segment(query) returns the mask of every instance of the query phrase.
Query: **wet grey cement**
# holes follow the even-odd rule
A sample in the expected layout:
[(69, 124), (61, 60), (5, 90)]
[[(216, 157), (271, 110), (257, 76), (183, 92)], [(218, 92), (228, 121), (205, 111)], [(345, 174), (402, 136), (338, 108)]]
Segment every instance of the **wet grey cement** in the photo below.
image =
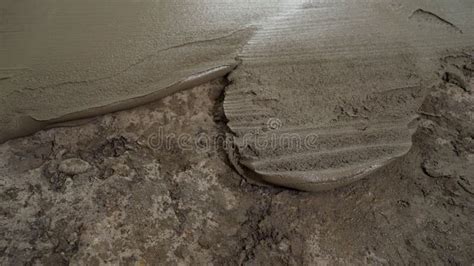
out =
[[(86, 117), (142, 104), (142, 99), (136, 102), (135, 98), (151, 96), (147, 100), (154, 100), (165, 95), (206, 81), (229, 72), (234, 64), (237, 51), (243, 46), (260, 20), (271, 16), (280, 9), (287, 8), (273, 1), (267, 3), (256, 1), (206, 1), (198, 3), (187, 1), (149, 1), (145, 2), (115, 1), (44, 1), (40, 4), (35, 1), (3, 1), (0, 5), (1, 16), (0, 27), (0, 123), (0, 142), (15, 137), (31, 133), (51, 123)], [(197, 82), (191, 82), (198, 75)], [(185, 86), (179, 84), (186, 80)]]
[(419, 122), (419, 108), (432, 88), (443, 76), (451, 75), (466, 85), (462, 66), (441, 70), (441, 58), (463, 51), (467, 54), (474, 43), (472, 26), (472, 3), (456, 4), (445, 2), (402, 1), (387, 3), (348, 2), (343, 3), (308, 3), (285, 11), (269, 19), (250, 39), (239, 54), (242, 63), (229, 77), (232, 83), (226, 90), (224, 108), (236, 148), (235, 155), (236, 167), (245, 176), (261, 181), (301, 190), (318, 191), (335, 188), (369, 176), (380, 168), (405, 155), (412, 147), (412, 136)]
[[(140, 105), (229, 73), (239, 65), (229, 78), (233, 82), (226, 90), (225, 112), (236, 147), (235, 156), (236, 165), (244, 175), (263, 181), (304, 190), (319, 190), (335, 187), (365, 176), (374, 170), (407, 152), (410, 148), (413, 122), (431, 84), (439, 78), (439, 59), (452, 53), (467, 50), (474, 45), (473, 1), (420, 1), (365, 2), (345, 1), (329, 3), (325, 1), (211, 1), (198, 2), (178, 1), (139, 2), (117, 1), (46, 2), (42, 3), (9, 1), (2, 2), (0, 62), (0, 141), (29, 134), (45, 127)], [(315, 135), (321, 137), (312, 147), (264, 147), (259, 150), (244, 141), (244, 136), (267, 138), (268, 121), (277, 121), (277, 127), (271, 133), (280, 134), (286, 132), (300, 136)]]

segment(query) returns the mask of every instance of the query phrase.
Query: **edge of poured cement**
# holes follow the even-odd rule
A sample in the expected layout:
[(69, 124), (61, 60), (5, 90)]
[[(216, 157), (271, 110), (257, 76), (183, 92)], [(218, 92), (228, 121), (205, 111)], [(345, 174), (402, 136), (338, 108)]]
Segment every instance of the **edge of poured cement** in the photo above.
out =
[(226, 75), (236, 68), (239, 62), (215, 67), (202, 72), (197, 73), (190, 76), (163, 88), (157, 88), (154, 92), (136, 97), (122, 100), (106, 105), (88, 108), (80, 111), (71, 113), (49, 120), (37, 120), (30, 116), (26, 115), (18, 119), (17, 127), (9, 132), (0, 133), (0, 144), (9, 140), (29, 135), (41, 130), (55, 127), (68, 126), (72, 126), (82, 124), (84, 119), (88, 119), (97, 116), (119, 111), (125, 110), (153, 102), (174, 93), (194, 87)]

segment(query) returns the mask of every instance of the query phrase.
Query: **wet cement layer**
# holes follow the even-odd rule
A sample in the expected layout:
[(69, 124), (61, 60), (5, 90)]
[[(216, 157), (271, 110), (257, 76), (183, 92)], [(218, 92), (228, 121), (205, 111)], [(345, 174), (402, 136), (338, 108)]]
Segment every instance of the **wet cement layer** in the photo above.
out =
[[(265, 106), (272, 109), (271, 114), (289, 125), (323, 125), (335, 118), (333, 102), (341, 106), (353, 99), (352, 95), (368, 95), (376, 91), (391, 91), (419, 86), (424, 79), (437, 68), (432, 59), (444, 51), (472, 46), (472, 1), (401, 1), (379, 2), (339, 1), (223, 1), (93, 1), (10, 1), (1, 2), (0, 38), (0, 143), (10, 138), (28, 134), (52, 124), (118, 110), (141, 104), (229, 72), (235, 65), (237, 55), (244, 63), (241, 69), (265, 90), (266, 98), (277, 101)], [(414, 112), (411, 107), (401, 113), (392, 108), (396, 116), (407, 117)], [(341, 114), (351, 116), (354, 110), (342, 109)], [(236, 83), (246, 78), (236, 72)], [(416, 96), (411, 106), (415, 106), (422, 96)], [(244, 89), (251, 81), (241, 83)], [(322, 89), (311, 91), (313, 85)], [(200, 77), (193, 81), (188, 77)], [(365, 105), (356, 99), (357, 105)]]
[[(284, 1), (127, 1), (90, 0), (82, 1), (7, 1), (0, 2), (0, 143), (10, 138), (31, 133), (46, 125), (68, 117), (79, 118), (119, 109), (143, 103), (132, 99), (149, 95), (151, 100), (158, 94), (171, 93), (170, 88), (180, 88), (191, 76), (219, 69), (217, 74), (224, 75), (223, 68), (231, 69), (235, 62), (235, 57), (260, 22), (287, 7)], [(216, 72), (207, 79), (215, 77)]]
[(412, 146), (412, 135), (416, 126), (419, 107), (433, 86), (448, 72), (461, 80), (470, 80), (462, 74), (463, 64), (440, 72), (440, 58), (474, 47), (473, 1), (398, 1), (346, 1), (342, 2), (313, 1), (284, 11), (273, 17), (257, 31), (239, 55), (243, 62), (230, 77), (232, 84), (226, 91), (224, 106), (229, 128), (233, 131), (241, 171), (251, 178), (282, 186), (311, 191), (325, 190), (341, 186), (370, 175), (408, 152)]

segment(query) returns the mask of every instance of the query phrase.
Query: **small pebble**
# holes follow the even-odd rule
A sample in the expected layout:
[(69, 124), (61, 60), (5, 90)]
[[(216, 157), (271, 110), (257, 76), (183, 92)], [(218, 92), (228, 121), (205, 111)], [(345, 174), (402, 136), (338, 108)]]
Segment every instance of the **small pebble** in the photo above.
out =
[(91, 169), (91, 165), (87, 162), (78, 158), (72, 158), (70, 159), (66, 159), (61, 162), (58, 168), (60, 172), (70, 175), (75, 175), (79, 174), (84, 173)]

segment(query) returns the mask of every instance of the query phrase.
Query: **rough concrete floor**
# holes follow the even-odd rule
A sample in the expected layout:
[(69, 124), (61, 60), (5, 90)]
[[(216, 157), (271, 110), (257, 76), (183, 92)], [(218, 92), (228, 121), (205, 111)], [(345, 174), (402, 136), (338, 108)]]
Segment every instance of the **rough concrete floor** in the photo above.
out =
[(420, 125), (414, 137), (414, 146), (406, 156), (353, 185), (325, 193), (307, 193), (249, 184), (232, 169), (223, 148), (226, 130), (222, 109), (222, 94), (227, 81), (221, 80), (170, 96), (150, 105), (99, 117), (81, 126), (42, 131), (32, 136), (10, 141), (0, 146), (0, 253), (2, 265), (42, 264), (47, 265), (77, 264), (170, 265), (182, 264), (249, 265), (300, 265), (357, 263), (392, 264), (456, 264), (469, 265), (474, 262), (474, 135), (474, 103), (472, 71), (472, 58), (462, 56), (445, 59), (463, 70), (463, 84), (454, 75), (448, 75), (436, 85), (420, 110), (421, 116)]

